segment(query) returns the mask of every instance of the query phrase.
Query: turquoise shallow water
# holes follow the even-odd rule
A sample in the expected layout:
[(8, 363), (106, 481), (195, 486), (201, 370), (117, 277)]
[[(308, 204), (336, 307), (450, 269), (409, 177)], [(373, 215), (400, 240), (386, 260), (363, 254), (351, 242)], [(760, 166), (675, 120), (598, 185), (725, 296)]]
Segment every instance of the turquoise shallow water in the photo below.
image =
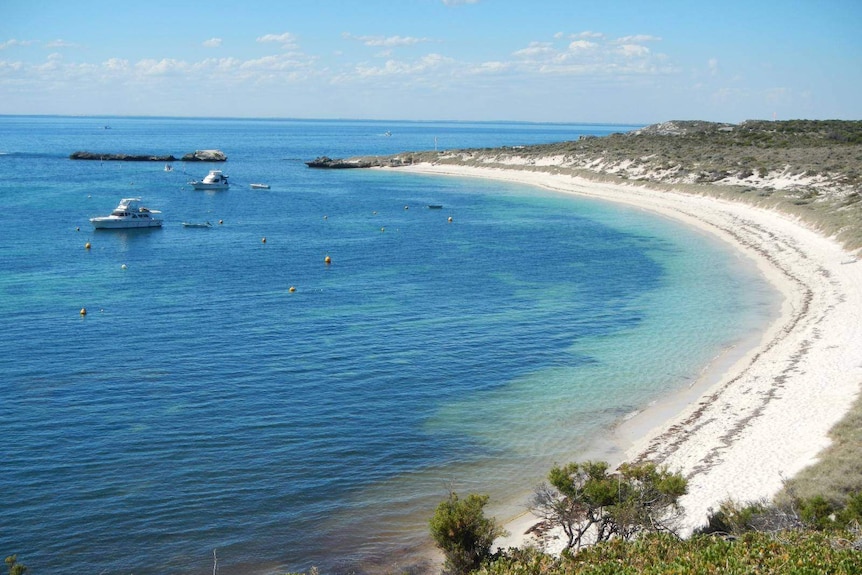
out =
[[(212, 571), (212, 549), (218, 549), (220, 573), (264, 573), (320, 567), (326, 572), (409, 565), (427, 539), (426, 521), (447, 490), (489, 492), (500, 514), (512, 513), (551, 465), (587, 453), (618, 419), (692, 380), (718, 352), (759, 328), (772, 311), (772, 293), (746, 262), (706, 235), (645, 213), (510, 184), (375, 171), (312, 171), (301, 163), (323, 153), (334, 157), (442, 147), (486, 147), (549, 142), (632, 129), (619, 126), (569, 125), (0, 117), (0, 202), (4, 247), (0, 259), (0, 391), (6, 403), (0, 448), (5, 470), (0, 476), (0, 549), (45, 574), (82, 564), (102, 573), (195, 573)], [(233, 188), (223, 192), (194, 192), (184, 183), (212, 166), (176, 164), (169, 174), (161, 164), (69, 161), (71, 151), (181, 154), (206, 147), (225, 150)], [(166, 218), (163, 230), (94, 232), (86, 218), (108, 213), (121, 197), (140, 196)], [(224, 221), (211, 229), (183, 229), (180, 221)], [(250, 190), (249, 182), (269, 182), (271, 190)]]

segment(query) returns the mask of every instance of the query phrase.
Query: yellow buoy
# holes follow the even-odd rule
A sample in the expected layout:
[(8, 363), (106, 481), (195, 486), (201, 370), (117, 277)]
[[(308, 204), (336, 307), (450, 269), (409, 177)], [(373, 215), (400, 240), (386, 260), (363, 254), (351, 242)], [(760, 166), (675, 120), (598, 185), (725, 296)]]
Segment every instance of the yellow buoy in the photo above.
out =
[(81, 308), (80, 312), (79, 312), (81, 316), (85, 316), (87, 313), (87, 312), (86, 308)]
[(296, 290), (297, 289), (293, 286), (290, 286), (289, 291), (290, 293), (294, 293)]
[(329, 255), (325, 256), (324, 262), (327, 264), (331, 264), (331, 259)]
[(92, 247), (91, 246), (90, 242), (86, 242), (84, 247), (88, 250)]

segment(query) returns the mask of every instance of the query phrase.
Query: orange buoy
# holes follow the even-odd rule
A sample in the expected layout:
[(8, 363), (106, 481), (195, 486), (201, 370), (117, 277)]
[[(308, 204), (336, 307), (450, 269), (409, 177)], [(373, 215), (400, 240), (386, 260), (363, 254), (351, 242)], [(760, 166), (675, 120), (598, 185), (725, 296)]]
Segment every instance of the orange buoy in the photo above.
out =
[(324, 259), (325, 264), (331, 264), (331, 260), (330, 256), (326, 255)]

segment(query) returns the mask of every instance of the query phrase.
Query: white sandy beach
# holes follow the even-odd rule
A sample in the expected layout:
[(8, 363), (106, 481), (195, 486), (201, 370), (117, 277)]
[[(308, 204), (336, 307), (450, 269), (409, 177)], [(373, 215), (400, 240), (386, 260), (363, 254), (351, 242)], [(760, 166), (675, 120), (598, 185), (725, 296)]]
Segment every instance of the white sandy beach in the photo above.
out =
[[(689, 492), (682, 500), (685, 510), (684, 528), (687, 532), (704, 523), (709, 510), (728, 498), (743, 502), (771, 497), (781, 488), (782, 482), (810, 464), (829, 443), (828, 431), (848, 412), (862, 385), (862, 262), (839, 245), (782, 214), (740, 203), (680, 192), (659, 191), (636, 185), (599, 183), (565, 175), (524, 170), (445, 165), (418, 164), (397, 170), (440, 175), (491, 178), (538, 186), (559, 192), (635, 206), (700, 228), (716, 235), (755, 261), (764, 275), (784, 296), (781, 314), (763, 335), (758, 345), (731, 365), (704, 371), (704, 376), (689, 391), (646, 410), (621, 427), (618, 434), (629, 460), (645, 457), (684, 474), (689, 479)], [(505, 525), (511, 536), (497, 543), (503, 547), (538, 543), (526, 531), (538, 521), (527, 513)], [(553, 542), (545, 541), (547, 550), (555, 551)]]

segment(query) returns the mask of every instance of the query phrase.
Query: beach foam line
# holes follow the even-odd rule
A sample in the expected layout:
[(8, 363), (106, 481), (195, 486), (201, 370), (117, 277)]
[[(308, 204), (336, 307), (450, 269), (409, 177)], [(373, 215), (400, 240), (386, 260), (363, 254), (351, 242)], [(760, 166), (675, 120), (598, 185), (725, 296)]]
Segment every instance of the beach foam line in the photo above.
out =
[[(596, 182), (568, 175), (526, 170), (450, 165), (417, 164), (396, 169), (425, 174), (498, 179), (635, 207), (669, 217), (713, 234), (754, 260), (761, 272), (784, 297), (780, 313), (752, 348), (715, 374), (708, 368), (688, 399), (671, 398), (645, 409), (620, 426), (619, 437), (627, 443), (626, 460), (646, 458), (683, 473), (689, 479), (689, 493), (680, 500), (685, 509), (684, 533), (706, 523), (708, 513), (729, 497), (740, 503), (774, 497), (786, 480), (816, 461), (819, 453), (830, 444), (829, 431), (850, 409), (862, 385), (862, 263), (832, 239), (826, 238), (787, 215), (738, 202), (680, 192), (661, 191), (634, 184)], [(502, 548), (537, 542), (534, 536), (525, 532), (539, 520), (527, 514), (514, 518), (506, 527), (513, 535), (497, 542)]]

